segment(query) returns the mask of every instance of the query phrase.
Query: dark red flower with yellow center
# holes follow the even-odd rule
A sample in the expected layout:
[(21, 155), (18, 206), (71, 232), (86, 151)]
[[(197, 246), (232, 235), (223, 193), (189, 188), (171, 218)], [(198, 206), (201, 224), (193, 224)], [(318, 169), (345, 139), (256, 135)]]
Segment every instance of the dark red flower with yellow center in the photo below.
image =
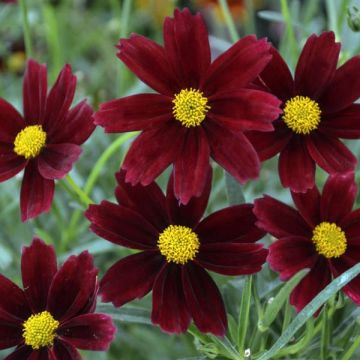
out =
[[(290, 298), (290, 303), (299, 311), (313, 299), (333, 278), (338, 276), (360, 261), (360, 209), (351, 211), (356, 198), (357, 187), (354, 182), (354, 173), (330, 175), (325, 185), (321, 196), (316, 186), (305, 193), (298, 193), (292, 192), (292, 198), (298, 210), (293, 209), (287, 205), (268, 196), (261, 199), (255, 200), (254, 211), (258, 219), (257, 225), (278, 239), (270, 246), (267, 260), (271, 268), (280, 273), (281, 280), (287, 280), (302, 269), (308, 268), (312, 269), (294, 289)], [(360, 276), (358, 276), (342, 289), (356, 304), (360, 306)]]
[(33, 60), (28, 60), (23, 86), (23, 97), (24, 117), (20, 115), (15, 108), (4, 100), (0, 98), (0, 181), (4, 181), (12, 177), (25, 168), (20, 197), (21, 217), (24, 221), (50, 209), (54, 192), (54, 179), (59, 179), (65, 176), (71, 169), (73, 164), (78, 158), (81, 152), (80, 146), (90, 135), (94, 129), (91, 107), (84, 101), (69, 110), (74, 97), (77, 78), (73, 75), (69, 64), (64, 67), (48, 95), (47, 92), (47, 71), (45, 65), (41, 65)]
[(170, 177), (166, 197), (154, 181), (145, 187), (139, 185), (133, 186), (125, 182), (125, 176), (123, 172), (117, 174), (118, 186), (116, 190), (116, 197), (120, 205), (104, 201), (99, 205), (91, 205), (85, 214), (91, 222), (91, 230), (100, 236), (116, 244), (141, 251), (118, 261), (106, 273), (100, 283), (100, 291), (103, 301), (119, 306), (136, 298), (141, 298), (152, 290), (153, 307), (152, 312), (152, 322), (159, 325), (165, 331), (178, 333), (186, 331), (192, 318), (201, 332), (210, 332), (221, 337), (225, 333), (227, 325), (226, 315), (221, 295), (216, 285), (205, 269), (226, 275), (252, 274), (261, 270), (267, 254), (262, 244), (254, 243), (265, 234), (255, 226), (255, 217), (252, 212), (252, 205), (248, 204), (229, 207), (214, 213), (200, 221), (206, 207), (211, 187), (211, 172), (208, 170), (206, 188), (200, 197), (191, 199), (187, 205), (180, 205), (174, 194), (173, 176)]
[(270, 131), (274, 128), (271, 123), (280, 113), (278, 99), (268, 93), (248, 88), (270, 60), (269, 45), (265, 39), (258, 40), (253, 36), (245, 37), (211, 63), (208, 33), (200, 15), (193, 16), (188, 9), (182, 11), (176, 10), (173, 18), (166, 18), (164, 24), (164, 47), (142, 36), (134, 34), (128, 39), (121, 39), (118, 46), (119, 51), (117, 55), (141, 80), (158, 92), (157, 94), (138, 94), (102, 104), (99, 112), (95, 114), (95, 123), (104, 127), (106, 132), (123, 132), (137, 130), (143, 130), (130, 148), (122, 167), (126, 172), (126, 181), (134, 185), (138, 183), (148, 185), (170, 164), (174, 164), (175, 194), (182, 204), (186, 204), (192, 196), (200, 196), (205, 186), (210, 156), (238, 180), (242, 183), (258, 176), (260, 167), (258, 155), (242, 131), (248, 130)]
[(279, 162), (279, 175), (283, 186), (297, 192), (304, 192), (314, 186), (315, 171), (316, 163), (329, 174), (344, 173), (354, 170), (357, 161), (355, 157), (339, 139), (360, 139), (360, 104), (353, 104), (360, 96), (360, 56), (353, 57), (336, 70), (340, 49), (340, 44), (335, 42), (334, 32), (325, 32), (319, 36), (313, 35), (309, 37), (302, 51), (296, 68), (294, 80), (286, 64), (275, 48), (271, 50), (273, 58), (261, 75), (263, 83), (261, 88), (266, 88), (283, 101), (283, 113), (274, 123), (275, 131), (266, 133), (252, 132), (248, 136), (258, 152), (261, 160), (266, 160), (280, 153)]
[(86, 251), (77, 256), (70, 256), (58, 270), (54, 248), (35, 238), (29, 247), (24, 247), (21, 260), (22, 279), (24, 290), (20, 289), (15, 283), (0, 274), (0, 350), (16, 346), (15, 350), (4, 360), (23, 360), (28, 359), (57, 360), (79, 360), (83, 359), (75, 348), (87, 350), (107, 350), (114, 336), (116, 329), (108, 315), (94, 313), (98, 289), (97, 276), (97, 270), (94, 266), (92, 256)]

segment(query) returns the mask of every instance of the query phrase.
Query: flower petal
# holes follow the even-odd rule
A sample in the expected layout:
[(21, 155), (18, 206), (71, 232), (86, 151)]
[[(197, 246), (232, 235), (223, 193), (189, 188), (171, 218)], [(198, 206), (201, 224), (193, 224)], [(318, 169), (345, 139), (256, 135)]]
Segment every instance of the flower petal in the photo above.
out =
[(56, 357), (56, 360), (58, 359), (65, 360), (81, 360), (83, 359), (79, 353), (74, 346), (67, 342), (63, 339), (61, 340), (55, 339), (54, 344), (53, 350)]
[(132, 209), (117, 205), (103, 200), (100, 205), (91, 205), (85, 213), (85, 216), (92, 222), (90, 229), (99, 236), (118, 245), (141, 250), (152, 249), (156, 246), (156, 242), (159, 234), (158, 230), (140, 214)]
[(0, 143), (4, 142), (5, 143), (10, 144), (13, 148), (13, 143), (17, 135), (25, 125), (24, 121), (21, 116), (18, 112), (11, 104), (0, 98), (0, 122), (1, 126), (0, 137)]
[(101, 281), (100, 286), (100, 293), (103, 302), (112, 302), (114, 306), (118, 307), (137, 298), (139, 299), (145, 296), (152, 288), (156, 277), (160, 271), (164, 261), (163, 257), (156, 251), (146, 251), (128, 256), (117, 262), (111, 267), (107, 271)]
[(21, 220), (25, 221), (49, 210), (51, 206), (54, 192), (54, 180), (48, 180), (41, 176), (37, 168), (36, 159), (31, 161), (29, 161), (25, 169), (24, 176), (22, 182), (20, 200), (21, 216)]
[(23, 96), (24, 118), (26, 123), (30, 125), (35, 124), (43, 124), (45, 119), (47, 87), (47, 70), (46, 65), (42, 65), (38, 63), (35, 60), (32, 59), (28, 60), (24, 76), (23, 87)]
[(307, 148), (311, 156), (316, 163), (327, 172), (331, 174), (336, 173), (343, 173), (353, 171), (357, 163), (356, 158), (344, 144), (336, 138), (317, 132), (307, 138)]
[(5, 181), (11, 178), (21, 171), (27, 165), (27, 161), (25, 158), (14, 153), (12, 146), (6, 145), (2, 145), (0, 142), (0, 182)]
[(303, 49), (298, 62), (295, 73), (295, 83), (296, 93), (307, 96), (313, 99), (317, 99), (322, 93), (324, 89), (333, 78), (335, 73), (340, 50), (340, 43), (335, 43), (335, 36), (333, 32), (324, 32), (319, 36), (313, 35), (309, 37)]
[(190, 264), (182, 268), (182, 279), (184, 290), (186, 304), (196, 325), (202, 333), (211, 333), (217, 336), (224, 336), (227, 328), (227, 319), (224, 304), (220, 293), (216, 285), (212, 279), (203, 268), (191, 262)]
[(316, 252), (314, 245), (310, 239), (300, 236), (288, 236), (280, 239), (271, 244), (269, 248), (269, 254), (267, 261), (272, 270), (280, 273), (280, 279), (285, 281), (288, 280), (298, 272), (305, 268), (312, 268), (315, 264), (319, 256)]
[(21, 344), (23, 341), (23, 335), (22, 337), (23, 329), (21, 325), (22, 324), (2, 324), (0, 321), (0, 350), (10, 348), (17, 345)]
[(265, 235), (264, 231), (255, 226), (256, 218), (253, 212), (253, 204), (240, 204), (242, 205), (231, 206), (213, 213), (204, 219), (195, 229), (201, 240), (201, 244), (218, 243), (252, 243), (260, 239)]
[(345, 231), (348, 243), (352, 242), (356, 242), (360, 241), (360, 209), (356, 209), (345, 216), (339, 224), (341, 228)]
[(53, 246), (47, 245), (39, 238), (34, 238), (30, 246), (23, 248), (21, 260), (21, 264), (22, 278), (24, 290), (27, 300), (34, 314), (45, 310), (46, 307), (49, 289), (53, 278), (57, 270), (56, 254)]
[(186, 331), (190, 325), (191, 317), (187, 308), (185, 300), (181, 278), (181, 267), (174, 264), (168, 264), (163, 266), (154, 283), (152, 299), (153, 301), (151, 319), (154, 324), (160, 325), (161, 329), (170, 333), (181, 333)]
[(16, 348), (14, 352), (13, 352), (4, 359), (5, 360), (21, 360), (28, 359), (32, 352), (33, 351), (31, 347), (29, 346), (24, 345), (20, 345), (20, 346)]
[(263, 198), (254, 200), (254, 212), (258, 219), (257, 225), (274, 236), (278, 238), (292, 236), (299, 236), (308, 237), (312, 235), (312, 230), (300, 215), (298, 211), (287, 205), (269, 196), (265, 195)]

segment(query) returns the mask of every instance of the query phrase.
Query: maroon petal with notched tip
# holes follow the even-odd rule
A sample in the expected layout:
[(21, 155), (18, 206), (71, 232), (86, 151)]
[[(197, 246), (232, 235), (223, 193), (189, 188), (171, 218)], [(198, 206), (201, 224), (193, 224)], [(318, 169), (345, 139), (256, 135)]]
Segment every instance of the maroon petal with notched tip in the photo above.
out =
[(225, 275), (242, 275), (253, 274), (260, 271), (265, 262), (268, 250), (263, 248), (263, 244), (243, 243), (225, 243), (220, 242), (214, 243), (201, 244), (199, 253), (194, 261), (206, 269)]
[(150, 129), (160, 125), (163, 123), (172, 119), (172, 102), (170, 97), (158, 94), (138, 94), (110, 101), (100, 105), (100, 110), (95, 115), (95, 124), (102, 126), (107, 133), (117, 132), (121, 132)]
[(24, 118), (26, 125), (43, 124), (45, 120), (45, 116), (47, 99), (47, 69), (45, 65), (42, 65), (31, 59), (27, 63), (27, 64), (24, 76), (23, 87), (23, 98)]
[(155, 279), (164, 263), (164, 258), (156, 251), (146, 251), (128, 256), (114, 264), (105, 274), (100, 283), (100, 293), (103, 302), (112, 302), (117, 307), (137, 298), (141, 298), (147, 294), (152, 289)]
[(279, 273), (280, 273), (280, 279), (285, 281), (290, 279), (294, 275), (301, 270), (305, 268), (312, 268), (315, 264), (319, 257), (312, 242), (309, 238), (298, 236), (288, 236), (280, 239), (271, 244), (269, 248), (269, 254), (267, 260), (271, 269)]
[(13, 149), (13, 144), (17, 134), (24, 128), (25, 124), (21, 116), (15, 108), (11, 104), (0, 98), (0, 122), (1, 126), (0, 137), (0, 143), (12, 144), (11, 145)]
[(255, 224), (256, 220), (257, 220), (252, 210), (254, 205), (250, 204), (243, 204), (241, 205), (232, 206), (218, 211), (210, 215), (201, 221), (199, 225), (194, 229), (199, 236), (202, 244), (219, 243), (252, 243), (260, 239), (265, 235), (264, 231), (258, 228)]
[(21, 268), (24, 291), (28, 302), (31, 307), (33, 313), (38, 313), (44, 311), (46, 308), (49, 289), (54, 276), (57, 271), (56, 255), (53, 246), (47, 245), (38, 238), (34, 238), (30, 246), (23, 248), (21, 260)]
[(24, 345), (20, 345), (20, 346), (16, 348), (14, 352), (13, 352), (4, 359), (5, 360), (20, 360), (29, 359), (29, 356), (32, 352), (33, 351), (31, 347), (29, 346)]
[(211, 333), (217, 336), (224, 336), (227, 326), (226, 314), (223, 301), (220, 293), (216, 285), (212, 279), (203, 268), (193, 263), (190, 263), (182, 268), (182, 280), (184, 291), (186, 304), (196, 325), (202, 333)]
[(54, 355), (56, 356), (56, 360), (58, 359), (65, 360), (82, 360), (81, 356), (74, 346), (69, 343), (63, 339), (59, 340), (55, 338), (53, 350)]
[[(308, 274), (301, 280), (299, 284), (295, 287), (290, 296), (290, 304), (295, 306), (297, 312), (300, 312), (313, 298), (331, 282), (331, 275), (330, 271), (328, 267), (326, 258), (319, 256), (316, 263), (312, 268)], [(314, 314), (317, 316), (320, 309)]]
[(300, 236), (307, 237), (311, 236), (312, 230), (300, 215), (299, 212), (287, 205), (269, 196), (265, 195), (263, 198), (254, 200), (254, 212), (258, 220), (256, 224), (261, 228), (278, 238), (292, 236)]
[(62, 339), (64, 338), (69, 343), (77, 348), (86, 350), (103, 351), (108, 350), (109, 346), (113, 339), (117, 328), (113, 324), (110, 316), (103, 314), (83, 314), (70, 319), (67, 321), (62, 323), (57, 331), (57, 335)]
[(309, 154), (308, 150), (305, 145), (302, 136), (294, 135), (285, 148), (281, 151), (278, 164), (281, 183), (284, 187), (288, 187), (295, 192), (304, 192), (314, 186), (315, 182), (315, 162)]
[(338, 223), (341, 223), (342, 219), (350, 212), (354, 204), (357, 192), (357, 186), (354, 181), (354, 173), (341, 174), (330, 175), (327, 180), (324, 186), (321, 199), (321, 217), (323, 221)]
[(159, 233), (157, 229), (139, 213), (129, 208), (126, 208), (103, 200), (100, 205), (91, 205), (85, 213), (85, 215), (92, 223), (90, 229), (98, 235), (116, 244), (131, 248), (143, 250), (156, 248), (156, 242)]
[(37, 160), (30, 160), (26, 166), (22, 182), (20, 199), (21, 219), (23, 222), (29, 219), (37, 216), (41, 213), (49, 210), (51, 206), (54, 192), (54, 180), (49, 180), (42, 177), (37, 168)]
[(88, 308), (89, 302), (93, 300), (93, 295), (96, 290), (96, 282), (97, 270), (94, 266), (92, 257), (86, 250), (77, 256), (70, 256), (55, 275), (49, 291), (47, 309), (57, 320), (64, 321), (77, 315), (81, 314), (84, 309)]
[(343, 173), (353, 171), (357, 163), (357, 159), (343, 143), (335, 137), (331, 137), (320, 132), (316, 132), (307, 138), (307, 148), (311, 156), (317, 164), (330, 174), (337, 173)]
[(153, 302), (151, 319), (154, 324), (160, 325), (161, 329), (167, 332), (174, 333), (181, 333), (186, 331), (190, 324), (191, 316), (187, 307), (187, 302), (185, 302), (183, 286), (181, 280), (181, 267), (174, 264), (165, 264), (158, 275), (154, 284), (152, 298)]

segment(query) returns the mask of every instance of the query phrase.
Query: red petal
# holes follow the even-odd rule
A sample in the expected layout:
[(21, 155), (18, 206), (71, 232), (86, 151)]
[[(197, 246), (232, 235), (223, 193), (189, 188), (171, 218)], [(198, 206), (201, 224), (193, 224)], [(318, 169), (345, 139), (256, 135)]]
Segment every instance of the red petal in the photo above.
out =
[(166, 264), (163, 268), (156, 279), (153, 289), (153, 303), (151, 319), (154, 324), (160, 325), (161, 329), (170, 333), (180, 333), (184, 332), (188, 329), (191, 319), (191, 317), (187, 308), (184, 296), (181, 278), (181, 267), (173, 264)]
[(284, 187), (288, 187), (295, 192), (304, 192), (313, 187), (315, 183), (315, 162), (311, 157), (302, 136), (298, 135), (294, 135), (285, 148), (281, 151), (279, 159), (279, 173), (281, 182)]
[(330, 174), (335, 173), (342, 173), (350, 171), (353, 171), (357, 163), (356, 158), (342, 142), (336, 138), (328, 136), (319, 132), (317, 132), (307, 138), (307, 148), (311, 156), (317, 164)]
[(254, 212), (258, 219), (257, 225), (274, 236), (278, 238), (292, 236), (301, 236), (308, 237), (312, 235), (312, 230), (300, 215), (299, 212), (287, 205), (269, 196), (265, 195), (263, 198), (254, 200)]
[(296, 68), (295, 77), (295, 83), (296, 93), (316, 99), (321, 95), (324, 89), (333, 78), (335, 73), (340, 50), (340, 43), (335, 43), (335, 36), (333, 32), (324, 32), (319, 36), (313, 35), (309, 37), (302, 51)]
[(14, 153), (13, 146), (3, 145), (0, 144), (0, 182), (7, 180), (11, 178), (24, 169), (28, 162), (25, 158)]
[(27, 166), (26, 166), (22, 183), (20, 200), (21, 214), (21, 220), (25, 221), (49, 210), (51, 206), (54, 192), (54, 181), (43, 178), (40, 174), (37, 168), (36, 159), (28, 162)]
[(360, 209), (356, 209), (347, 215), (339, 224), (341, 228), (345, 231), (348, 243), (355, 241), (359, 241), (360, 239)]
[(63, 339), (61, 340), (55, 339), (54, 344), (53, 350), (56, 357), (56, 359), (55, 360), (61, 359), (62, 360), (84, 360), (74, 346), (67, 342)]
[(85, 216), (92, 222), (90, 229), (99, 236), (118, 245), (141, 250), (152, 249), (156, 246), (156, 242), (159, 234), (158, 230), (139, 213), (129, 208), (110, 203), (106, 201), (102, 201), (100, 205), (91, 205), (85, 213)]
[(33, 351), (31, 347), (29, 346), (24, 345), (20, 345), (20, 346), (16, 348), (14, 352), (13, 352), (5, 358), (3, 359), (6, 360), (20, 360), (29, 359), (29, 357)]
[(3, 143), (11, 144), (12, 148), (16, 136), (21, 130), (25, 125), (24, 121), (21, 116), (18, 112), (11, 104), (0, 98), (0, 122), (1, 126), (0, 137), (0, 143), (5, 142)]
[(191, 262), (190, 264), (182, 268), (182, 279), (186, 303), (197, 327), (204, 333), (211, 333), (217, 336), (224, 336), (227, 328), (227, 319), (224, 304), (220, 293), (216, 285), (212, 279), (203, 268)]
[(31, 307), (33, 313), (37, 313), (43, 311), (46, 307), (49, 289), (53, 278), (57, 270), (56, 255), (53, 246), (46, 245), (43, 241), (38, 238), (34, 238), (30, 246), (23, 248), (21, 260), (21, 266), (23, 286), (27, 300)]
[(103, 302), (112, 302), (114, 306), (118, 307), (137, 298), (139, 299), (145, 296), (152, 288), (156, 277), (160, 271), (164, 261), (163, 257), (159, 253), (158, 251), (146, 251), (128, 256), (117, 262), (111, 267), (107, 271), (101, 281), (100, 286), (100, 292)]
[(23, 85), (23, 96), (24, 118), (27, 124), (42, 124), (45, 119), (46, 104), (47, 86), (47, 70), (46, 65), (42, 65), (38, 63), (34, 60), (30, 59), (27, 63), (26, 72), (25, 70)]
[(10, 324), (4, 324), (0, 323), (0, 350), (10, 348), (19, 344), (23, 342), (23, 337), (22, 335), (23, 329), (20, 323), (16, 325)]
[(276, 241), (269, 246), (269, 254), (267, 261), (272, 269), (280, 274), (280, 280), (287, 280), (304, 268), (312, 268), (315, 264), (319, 256), (318, 255), (315, 250), (314, 245), (309, 238), (298, 236), (289, 236)]
[(253, 212), (253, 204), (241, 204), (243, 205), (232, 206), (213, 213), (204, 219), (195, 229), (196, 233), (199, 235), (202, 244), (223, 242), (230, 243), (251, 243), (260, 239), (264, 236), (264, 232), (255, 226), (256, 218)]

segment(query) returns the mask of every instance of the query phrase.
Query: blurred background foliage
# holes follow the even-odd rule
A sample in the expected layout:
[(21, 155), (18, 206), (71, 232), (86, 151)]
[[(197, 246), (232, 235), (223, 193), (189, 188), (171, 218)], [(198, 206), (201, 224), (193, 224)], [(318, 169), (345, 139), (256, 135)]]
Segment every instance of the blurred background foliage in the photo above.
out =
[[(78, 79), (76, 101), (86, 97), (96, 110), (99, 103), (122, 96), (150, 90), (130, 73), (115, 56), (118, 39), (135, 31), (162, 43), (162, 23), (165, 16), (171, 15), (175, 7), (187, 7), (204, 15), (211, 37), (212, 53), (215, 57), (230, 46), (236, 35), (227, 24), (223, 9), (216, 0), (27, 0), (34, 56), (39, 61), (48, 64), (50, 84), (54, 82), (59, 71), (65, 63), (70, 63)], [(19, 267), (21, 246), (29, 244), (34, 234), (55, 246), (61, 261), (71, 254), (87, 249), (94, 255), (101, 274), (118, 259), (128, 254), (130, 250), (111, 245), (88, 231), (88, 222), (81, 214), (86, 208), (66, 181), (58, 181), (51, 212), (25, 224), (20, 222), (19, 209), (20, 175), (0, 185), (0, 272), (20, 283)], [(345, 0), (288, 0), (289, 16), (280, 10), (285, 1), (269, 0), (228, 0), (228, 6), (239, 36), (255, 33), (260, 37), (267, 36), (281, 52), (293, 70), (302, 47), (308, 35), (331, 29), (342, 43), (341, 62), (360, 52), (360, 31), (360, 21), (356, 9), (357, 1)], [(109, 305), (100, 304), (98, 309), (113, 314), (119, 329), (117, 337), (108, 353), (83, 353), (85, 359), (128, 359), (149, 360), (225, 358), (215, 340), (188, 335), (170, 336), (150, 325), (151, 296), (116, 310)], [(73, 180), (97, 203), (104, 199), (114, 200), (115, 174), (129, 145), (130, 135), (119, 141), (119, 135), (106, 135), (99, 127), (84, 146), (83, 155), (72, 171)], [(22, 77), (26, 58), (23, 38), (21, 13), (18, 5), (0, 4), (0, 95), (22, 111)], [(259, 180), (250, 182), (241, 188), (219, 168), (215, 167), (212, 196), (208, 209), (209, 213), (235, 202), (251, 201), (265, 192), (291, 204), (289, 192), (281, 188), (277, 174), (277, 159), (264, 162)], [(283, 307), (269, 330), (261, 337), (257, 331), (258, 315), (277, 292), (281, 284), (276, 275), (265, 266), (265, 270), (256, 276), (255, 296), (251, 305), (250, 320), (245, 338), (245, 348), (268, 349), (294, 315), (294, 311), (287, 305)], [(360, 311), (341, 296), (331, 300), (336, 311), (331, 320), (333, 335), (329, 341), (328, 359), (339, 359), (360, 332), (357, 317)], [(235, 343), (234, 335), (244, 281), (241, 277), (236, 278), (215, 276), (225, 298), (230, 320), (229, 341)], [(293, 356), (291, 352), (275, 357), (286, 359), (316, 359), (320, 340), (319, 331)], [(347, 144), (356, 155), (360, 156), (360, 141), (354, 141)], [(317, 180), (321, 187), (324, 182), (325, 174), (317, 169)], [(160, 176), (159, 183), (164, 186), (169, 172)], [(360, 359), (360, 352), (354, 352), (352, 359)], [(243, 356), (251, 359), (251, 351), (246, 351)], [(87, 183), (90, 173), (94, 174), (91, 183)], [(304, 336), (300, 333), (293, 343)], [(9, 352), (2, 351), (0, 359)], [(316, 327), (318, 319), (311, 325)]]

